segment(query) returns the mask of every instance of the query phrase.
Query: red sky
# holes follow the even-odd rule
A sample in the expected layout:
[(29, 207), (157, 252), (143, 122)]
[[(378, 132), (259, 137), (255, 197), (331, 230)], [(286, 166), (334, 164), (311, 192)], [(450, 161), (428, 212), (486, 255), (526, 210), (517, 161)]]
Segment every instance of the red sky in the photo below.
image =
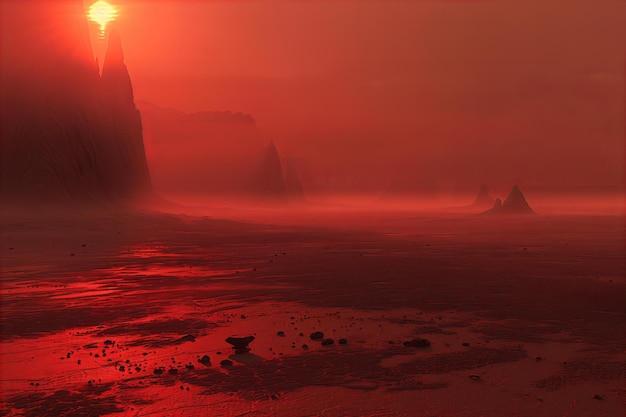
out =
[(153, 1), (111, 0), (120, 10), (119, 20), (112, 25), (120, 32), (137, 99), (187, 111), (206, 110), (232, 110), (253, 114), (263, 134), (276, 140), (282, 151), (323, 164), (346, 165), (361, 171), (407, 171), (417, 164), (426, 173), (445, 163), (455, 166), (466, 159), (476, 159), (476, 176), (503, 182), (517, 180), (530, 184), (617, 184), (623, 179), (623, 73), (626, 5), (620, 1), (532, 0), (506, 1)]

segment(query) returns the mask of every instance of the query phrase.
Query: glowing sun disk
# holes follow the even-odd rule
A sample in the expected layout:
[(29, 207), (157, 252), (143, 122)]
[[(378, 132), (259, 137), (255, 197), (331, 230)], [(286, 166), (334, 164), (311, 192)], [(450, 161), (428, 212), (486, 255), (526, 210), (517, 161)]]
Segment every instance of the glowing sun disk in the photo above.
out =
[(117, 9), (113, 6), (105, 1), (101, 0), (92, 4), (89, 9), (88, 14), (88, 19), (100, 25), (100, 36), (104, 38), (104, 34), (107, 24), (115, 20), (118, 14)]

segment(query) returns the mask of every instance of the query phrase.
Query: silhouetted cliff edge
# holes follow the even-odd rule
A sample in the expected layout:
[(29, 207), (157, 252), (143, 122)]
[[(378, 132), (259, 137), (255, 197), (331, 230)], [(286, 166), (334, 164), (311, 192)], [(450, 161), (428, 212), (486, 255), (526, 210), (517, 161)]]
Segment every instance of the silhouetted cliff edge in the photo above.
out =
[(1, 164), (0, 199), (4, 203), (53, 203), (57, 204), (129, 202), (151, 194), (151, 183), (143, 145), (141, 116), (135, 106), (131, 81), (125, 64), (119, 34), (111, 32), (107, 52), (101, 77), (92, 52), (85, 13), (82, 0), (57, 2), (36, 0), (22, 2), (10, 0), (2, 3), (0, 116), (1, 120)]

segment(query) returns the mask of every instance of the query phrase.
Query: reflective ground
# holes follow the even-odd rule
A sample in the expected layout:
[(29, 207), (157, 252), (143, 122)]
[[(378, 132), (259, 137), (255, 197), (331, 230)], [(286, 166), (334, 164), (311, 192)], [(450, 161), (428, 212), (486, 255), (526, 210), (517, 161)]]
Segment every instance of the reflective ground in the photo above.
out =
[[(155, 213), (2, 215), (2, 279), (1, 416), (569, 416), (623, 416), (626, 405), (624, 378), (626, 280), (624, 276), (624, 218), (613, 214), (543, 215), (520, 219), (496, 219), (456, 214), (440, 215), (364, 212), (294, 217), (280, 225), (235, 221)], [(254, 336), (249, 352), (236, 353), (225, 340), (230, 336)], [(313, 332), (323, 332), (322, 339), (311, 339)]]

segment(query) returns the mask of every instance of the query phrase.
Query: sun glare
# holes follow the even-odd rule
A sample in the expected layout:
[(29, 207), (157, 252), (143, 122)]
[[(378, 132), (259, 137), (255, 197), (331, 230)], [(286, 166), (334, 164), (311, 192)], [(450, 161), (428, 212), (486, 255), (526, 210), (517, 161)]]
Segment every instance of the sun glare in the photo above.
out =
[(100, 37), (104, 38), (106, 26), (109, 23), (115, 20), (118, 14), (117, 9), (113, 6), (105, 1), (99, 0), (91, 5), (88, 12), (88, 19), (100, 25)]

